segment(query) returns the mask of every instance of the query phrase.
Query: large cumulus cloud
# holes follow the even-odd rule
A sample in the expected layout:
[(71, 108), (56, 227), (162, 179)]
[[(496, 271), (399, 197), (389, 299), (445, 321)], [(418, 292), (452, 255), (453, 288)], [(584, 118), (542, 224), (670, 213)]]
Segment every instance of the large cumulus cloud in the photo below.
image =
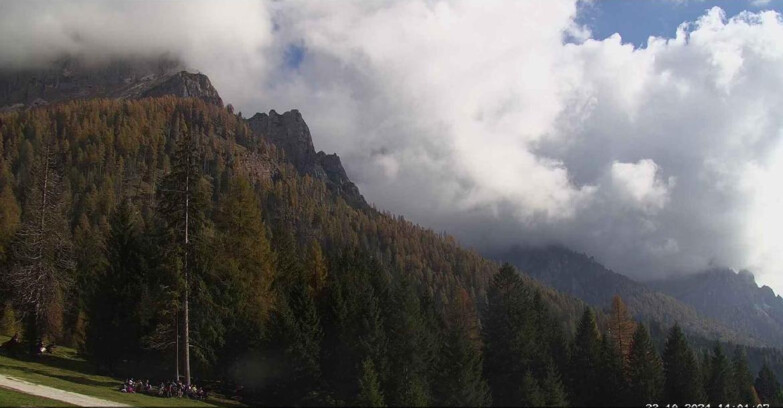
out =
[(37, 64), (62, 51), (98, 56), (116, 53), (172, 52), (210, 76), (226, 99), (245, 112), (299, 108), (309, 123), (317, 148), (340, 153), (350, 175), (371, 202), (425, 225), (456, 234), (465, 243), (492, 252), (516, 243), (539, 244), (558, 242), (592, 254), (620, 272), (642, 279), (719, 265), (754, 269), (761, 281), (783, 290), (783, 278), (776, 270), (783, 260), (782, 182), (783, 22), (773, 11), (727, 16), (719, 9), (707, 10), (698, 20), (684, 24), (668, 38), (651, 38), (643, 49), (624, 44), (618, 35), (594, 40), (587, 29), (575, 23), (581, 5), (573, 0), (551, 0), (535, 2), (486, 2), (462, 1), (214, 3), (198, 2), (87, 2), (80, 6), (33, 2), (5, 3), (0, 22), (0, 65)]

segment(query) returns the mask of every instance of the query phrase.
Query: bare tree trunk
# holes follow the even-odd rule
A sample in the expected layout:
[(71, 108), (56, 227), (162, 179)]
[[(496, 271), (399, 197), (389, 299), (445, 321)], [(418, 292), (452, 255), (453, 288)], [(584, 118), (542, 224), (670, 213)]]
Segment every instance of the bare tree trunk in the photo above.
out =
[(184, 358), (184, 365), (185, 383), (189, 386), (191, 381), (189, 343), (189, 270), (188, 266), (189, 248), (189, 233), (188, 229), (189, 221), (189, 181), (190, 175), (186, 175), (185, 190), (185, 239), (184, 264), (185, 280), (184, 303)]
[[(47, 208), (47, 191), (49, 179), (49, 166), (50, 164), (49, 147), (47, 144), (44, 158), (43, 169), (43, 185), (41, 193), (42, 199), (41, 197), (39, 232), (42, 236), (45, 232), (45, 219)], [(42, 331), (43, 325), (41, 321), (40, 310), (41, 306), (39, 298), (34, 305), (35, 309), (34, 322), (36, 334), (35, 344), (42, 340)], [(43, 259), (43, 246), (38, 246), (38, 259)]]
[(180, 375), (179, 371), (180, 365), (179, 342), (180, 338), (179, 318), (178, 313), (175, 313), (175, 335), (176, 339), (175, 344), (175, 366), (176, 364), (175, 375), (176, 375), (175, 380), (179, 380)]

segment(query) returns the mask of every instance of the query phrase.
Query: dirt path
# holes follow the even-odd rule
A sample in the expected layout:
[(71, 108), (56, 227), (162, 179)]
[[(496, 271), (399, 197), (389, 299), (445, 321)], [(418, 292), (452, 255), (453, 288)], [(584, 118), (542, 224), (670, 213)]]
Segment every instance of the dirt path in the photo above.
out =
[(4, 387), (10, 389), (29, 394), (65, 402), (71, 404), (84, 407), (129, 407), (129, 405), (97, 398), (85, 395), (36, 384), (0, 374), (0, 387)]

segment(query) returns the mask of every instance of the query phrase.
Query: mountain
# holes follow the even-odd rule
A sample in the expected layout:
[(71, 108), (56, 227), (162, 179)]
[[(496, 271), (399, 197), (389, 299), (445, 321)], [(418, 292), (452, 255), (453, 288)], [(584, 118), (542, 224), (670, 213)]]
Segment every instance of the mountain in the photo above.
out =
[(342, 165), (340, 158), (335, 154), (327, 154), (322, 151), (316, 153), (309, 129), (298, 110), (292, 110), (279, 115), (274, 109), (267, 113), (257, 113), (247, 120), (248, 125), (255, 135), (283, 150), (286, 158), (301, 174), (308, 174), (327, 183), (330, 188), (342, 196), (350, 204), (358, 207), (367, 208), (368, 206), (355, 184), (349, 179)]
[(614, 295), (620, 295), (632, 313), (639, 319), (657, 321), (668, 327), (677, 322), (687, 331), (703, 337), (751, 345), (779, 346), (783, 345), (783, 337), (765, 335), (769, 330), (761, 329), (748, 330), (749, 322), (741, 322), (727, 316), (736, 317), (736, 312), (725, 316), (718, 312), (709, 312), (709, 297), (705, 293), (704, 304), (691, 303), (689, 297), (684, 295), (690, 291), (676, 292), (661, 291), (608, 269), (591, 257), (559, 246), (550, 246), (542, 248), (527, 248), (517, 247), (494, 257), (511, 263), (535, 279), (558, 290), (581, 299), (597, 308), (608, 308)]
[[(116, 375), (170, 378), (179, 359), (173, 341), (183, 337), (181, 300), (188, 298), (192, 367), (199, 381), (213, 380), (216, 387), (243, 391), (250, 405), (367, 405), (370, 393), (374, 402), (391, 406), (488, 404), (489, 391), (499, 404), (525, 405), (535, 389), (553, 405), (562, 405), (583, 376), (608, 390), (609, 380), (623, 375), (616, 367), (601, 363), (601, 372), (581, 365), (568, 350), (580, 320), (582, 338), (596, 347), (606, 319), (599, 311), (595, 319), (582, 301), (460, 246), (455, 239), (367, 206), (335, 156), (315, 151), (309, 129), (299, 111), (259, 113), (247, 120), (226, 107), (205, 80), (173, 71), (155, 78), (157, 85), (147, 88), (143, 79), (130, 79), (136, 90), (108, 91), (113, 80), (85, 75), (79, 81), (99, 84), (85, 91), (45, 90), (50, 104), (20, 104), (0, 116), (0, 323), (17, 323), (8, 316), (24, 316), (23, 338), (45, 338), (78, 347), (90, 360)], [(635, 294), (636, 287), (571, 252), (555, 253), (529, 265), (563, 272), (560, 281), (583, 265), (600, 284)], [(688, 316), (689, 329), (727, 340), (732, 333), (711, 321)], [(31, 285), (47, 295), (44, 303), (18, 294), (29, 294), (25, 271), (56, 271)], [(568, 287), (597, 300), (589, 281), (579, 278)], [(639, 303), (665, 304), (666, 298), (638, 296)], [(25, 93), (6, 86), (7, 96)]]
[(771, 343), (779, 345), (783, 342), (783, 299), (767, 286), (758, 287), (752, 273), (745, 271), (736, 272), (730, 269), (714, 269), (691, 275), (675, 276), (663, 280), (651, 281), (647, 285), (651, 288), (667, 294), (691, 306), (700, 313), (713, 319), (734, 327), (738, 330), (760, 339), (768, 339)]
[(190, 73), (184, 70), (184, 65), (176, 59), (163, 57), (146, 59), (116, 59), (103, 64), (89, 63), (77, 58), (63, 58), (48, 66), (21, 70), (0, 70), (0, 112), (39, 106), (47, 104), (79, 99), (105, 98), (116, 99), (132, 99), (168, 95), (183, 97), (196, 97), (218, 106), (223, 106), (223, 102), (207, 76), (199, 73)]

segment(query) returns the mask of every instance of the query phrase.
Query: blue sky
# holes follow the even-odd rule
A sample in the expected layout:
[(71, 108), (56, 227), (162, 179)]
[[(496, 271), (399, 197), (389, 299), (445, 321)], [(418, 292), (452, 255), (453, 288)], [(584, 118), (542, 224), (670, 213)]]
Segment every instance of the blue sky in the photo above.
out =
[(578, 21), (590, 28), (595, 39), (603, 39), (615, 33), (619, 33), (624, 42), (629, 42), (638, 47), (644, 47), (650, 35), (658, 36), (673, 37), (677, 27), (685, 21), (694, 21), (708, 9), (717, 6), (723, 9), (728, 17), (733, 16), (744, 10), (755, 11), (772, 9), (783, 12), (783, 0), (760, 1), (746, 0), (719, 0), (715, 1), (697, 0), (652, 0), (648, 1), (630, 0), (597, 0), (582, 3)]

